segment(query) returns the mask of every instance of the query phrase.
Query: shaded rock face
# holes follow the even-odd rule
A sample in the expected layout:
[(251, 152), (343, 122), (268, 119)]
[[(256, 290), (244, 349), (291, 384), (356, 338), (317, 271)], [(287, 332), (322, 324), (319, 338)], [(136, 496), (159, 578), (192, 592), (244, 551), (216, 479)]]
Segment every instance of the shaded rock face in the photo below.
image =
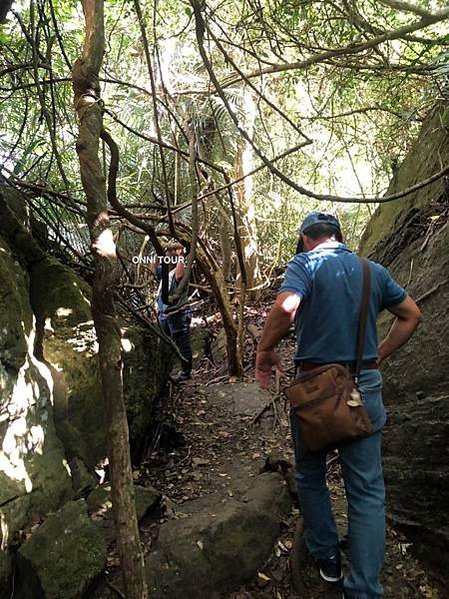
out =
[[(0, 523), (0, 597), (8, 596), (7, 583), (11, 568), (10, 545), (16, 545), (21, 533), (57, 510), (73, 497), (82, 493), (97, 483), (93, 468), (106, 454), (107, 444), (103, 405), (97, 361), (97, 350), (90, 310), (89, 287), (68, 268), (44, 253), (31, 235), (32, 223), (20, 195), (0, 186)], [(124, 329), (124, 383), (127, 398), (131, 440), (137, 445), (148, 430), (156, 399), (161, 391), (171, 366), (166, 347), (140, 328)]]
[(6, 596), (6, 583), (11, 565), (11, 558), (8, 549), (16, 533), (27, 526), (33, 516), (38, 517), (56, 508), (72, 496), (72, 486), (63, 446), (56, 433), (53, 415), (54, 391), (50, 369), (33, 354), (36, 337), (36, 319), (29, 302), (29, 275), (4, 239), (0, 239), (0, 457), (0, 515), (1, 521), (0, 552), (0, 596)]
[[(405, 526), (414, 538), (423, 555), (447, 577), (449, 554), (449, 462), (449, 287), (449, 184), (446, 178), (440, 180), (406, 198), (380, 207), (370, 222), (361, 244), (362, 253), (384, 264), (417, 302), (425, 318), (411, 341), (394, 355), (382, 368), (384, 376), (384, 398), (389, 415), (384, 437), (384, 464), (388, 493), (388, 508), (394, 521)], [(427, 119), (413, 149), (405, 159), (387, 193), (393, 193), (426, 179), (449, 163), (448, 108), (440, 105)], [(380, 320), (381, 335), (385, 335), (392, 320), (386, 313)]]

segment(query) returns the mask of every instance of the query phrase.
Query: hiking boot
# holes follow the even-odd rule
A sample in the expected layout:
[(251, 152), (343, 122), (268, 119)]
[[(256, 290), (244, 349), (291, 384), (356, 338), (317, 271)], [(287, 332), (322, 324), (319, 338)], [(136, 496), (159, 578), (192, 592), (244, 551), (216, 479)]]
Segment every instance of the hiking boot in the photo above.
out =
[(339, 553), (334, 556), (327, 558), (317, 560), (319, 568), (320, 576), (327, 582), (337, 582), (341, 580), (343, 576), (342, 576), (340, 555)]
[(172, 381), (175, 382), (183, 382), (188, 380), (191, 379), (191, 373), (189, 372), (179, 371), (175, 376), (171, 377)]

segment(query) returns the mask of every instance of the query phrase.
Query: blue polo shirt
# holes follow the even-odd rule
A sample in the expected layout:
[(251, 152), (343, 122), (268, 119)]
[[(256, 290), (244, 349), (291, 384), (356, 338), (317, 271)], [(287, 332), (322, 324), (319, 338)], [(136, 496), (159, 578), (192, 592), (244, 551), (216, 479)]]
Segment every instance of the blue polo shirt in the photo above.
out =
[[(349, 250), (344, 244), (336, 242), (324, 242), (311, 251), (298, 254), (289, 262), (283, 283), (278, 293), (289, 291), (301, 296), (301, 302), (297, 312), (295, 324), (298, 347), (294, 363), (305, 362), (323, 363), (355, 361), (362, 289), (362, 267), (360, 258)], [(371, 280), (371, 287), (363, 361), (372, 361), (378, 357), (376, 319), (382, 310), (400, 303), (407, 297), (406, 291), (394, 281), (386, 268), (370, 260)]]

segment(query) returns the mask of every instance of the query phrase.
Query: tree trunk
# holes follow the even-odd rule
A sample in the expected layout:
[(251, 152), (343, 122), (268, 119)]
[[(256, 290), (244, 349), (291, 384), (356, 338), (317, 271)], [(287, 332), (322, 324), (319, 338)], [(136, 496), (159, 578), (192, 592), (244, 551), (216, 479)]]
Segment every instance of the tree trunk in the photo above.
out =
[(230, 239), (232, 235), (232, 229), (226, 214), (224, 217), (220, 219), (219, 229), (220, 241), (223, 275), (226, 282), (229, 282), (231, 278), (231, 263), (232, 255), (231, 248)]
[[(235, 188), (238, 205), (237, 210), (239, 235), (245, 262), (245, 266), (247, 282), (247, 290), (255, 287), (262, 282), (259, 266), (257, 236), (255, 214), (253, 203), (253, 186), (251, 177), (246, 177)], [(235, 159), (234, 174), (235, 178), (245, 177), (253, 168), (253, 151), (251, 145), (243, 139), (239, 143)], [(251, 136), (253, 135), (256, 112), (256, 108), (250, 91), (246, 89), (242, 108), (245, 114), (246, 129)], [(261, 293), (256, 291), (247, 293), (251, 299), (256, 299)]]
[(238, 346), (238, 333), (236, 324), (233, 317), (233, 313), (225, 280), (220, 266), (208, 259), (205, 253), (200, 248), (197, 253), (197, 261), (211, 287), (220, 312), (226, 336), (227, 358), (229, 374), (240, 378), (243, 374), (243, 365), (242, 361), (239, 357)]
[(98, 77), (104, 50), (104, 29), (103, 0), (82, 0), (86, 23), (85, 28), (85, 38), (82, 56), (74, 64), (72, 76), (76, 112), (79, 119), (79, 132), (76, 147), (80, 164), (81, 179), (87, 200), (87, 219), (90, 232), (91, 247), (95, 260), (95, 271), (92, 294), (92, 310), (99, 346), (100, 369), (108, 431), (108, 450), (111, 469), (112, 499), (117, 541), (126, 599), (144, 599), (148, 596), (144, 575), (144, 567), (135, 508), (128, 428), (123, 395), (121, 335), (114, 306), (114, 289), (117, 279), (117, 254), (107, 210), (106, 185), (98, 155), (100, 135), (103, 127), (99, 84)]

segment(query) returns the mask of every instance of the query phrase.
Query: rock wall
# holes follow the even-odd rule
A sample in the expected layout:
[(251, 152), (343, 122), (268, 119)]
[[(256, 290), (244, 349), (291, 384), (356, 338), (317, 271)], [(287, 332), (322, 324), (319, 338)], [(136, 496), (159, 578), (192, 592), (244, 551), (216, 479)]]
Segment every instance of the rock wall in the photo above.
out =
[[(7, 587), (14, 551), (20, 544), (50, 512), (55, 512), (69, 500), (81, 496), (98, 483), (93, 468), (106, 454), (106, 438), (103, 405), (97, 362), (97, 349), (90, 310), (89, 287), (70, 269), (44, 253), (31, 235), (30, 217), (22, 197), (13, 190), (0, 186), (0, 524), (0, 597), (8, 596)], [(139, 327), (129, 327), (124, 332), (125, 367), (124, 380), (132, 444), (138, 445), (149, 428), (156, 399), (160, 394), (167, 378), (171, 360), (167, 347)]]
[[(449, 392), (449, 181), (446, 177), (402, 199), (380, 206), (371, 220), (361, 242), (361, 252), (388, 267), (393, 275), (419, 304), (424, 320), (412, 340), (383, 365), (384, 383), (384, 396), (389, 415), (384, 437), (384, 463), (388, 494), (387, 501), (391, 519), (408, 530), (417, 550), (447, 577), (449, 553)], [(387, 191), (388, 195), (426, 179), (449, 164), (449, 109), (447, 105), (438, 105), (428, 117), (414, 146), (405, 159)], [(381, 336), (387, 332), (392, 320), (386, 313), (380, 320)]]

